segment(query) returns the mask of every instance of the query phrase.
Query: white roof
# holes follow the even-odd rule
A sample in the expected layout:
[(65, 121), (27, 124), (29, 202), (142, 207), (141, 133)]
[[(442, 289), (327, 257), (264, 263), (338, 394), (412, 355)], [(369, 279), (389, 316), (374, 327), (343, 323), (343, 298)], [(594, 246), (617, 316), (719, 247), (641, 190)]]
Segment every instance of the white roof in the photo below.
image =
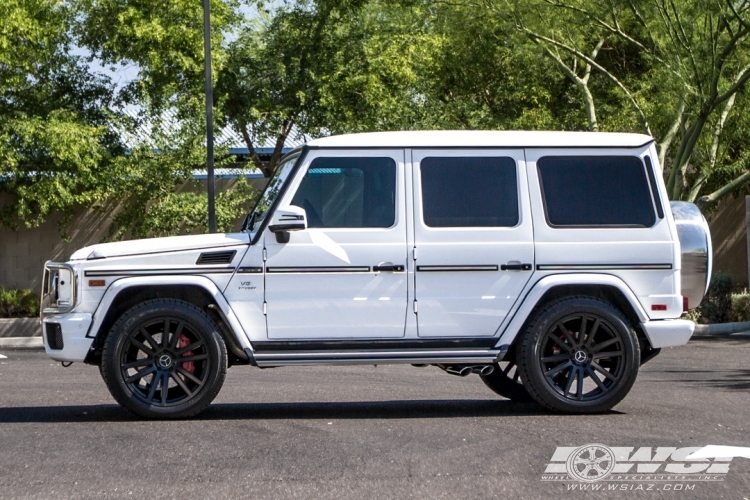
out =
[(628, 133), (580, 132), (540, 131), (403, 131), (350, 134), (326, 137), (313, 140), (307, 143), (310, 147), (383, 147), (406, 148), (473, 147), (637, 147), (644, 145), (654, 140), (648, 135)]

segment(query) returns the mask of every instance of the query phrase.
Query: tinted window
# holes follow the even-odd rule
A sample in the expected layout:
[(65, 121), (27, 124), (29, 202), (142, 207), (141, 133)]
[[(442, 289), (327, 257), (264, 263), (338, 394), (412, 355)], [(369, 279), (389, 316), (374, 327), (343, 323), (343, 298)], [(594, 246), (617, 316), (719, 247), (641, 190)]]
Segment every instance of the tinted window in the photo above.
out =
[(638, 157), (610, 156), (565, 156), (565, 157), (542, 157), (537, 163), (541, 181), (548, 223), (553, 226), (638, 226), (651, 227), (655, 221), (653, 206), (643, 164)]
[(395, 202), (396, 164), (392, 158), (383, 158), (353, 157), (355, 158), (318, 158), (313, 160), (291, 203), (305, 209), (309, 228), (324, 227), (328, 228), (343, 227), (357, 228), (362, 227), (391, 227), (395, 221)]
[(420, 165), (423, 212), (424, 222), (428, 227), (508, 227), (517, 225), (519, 220), (517, 180), (515, 160), (507, 157), (429, 157), (422, 160)]

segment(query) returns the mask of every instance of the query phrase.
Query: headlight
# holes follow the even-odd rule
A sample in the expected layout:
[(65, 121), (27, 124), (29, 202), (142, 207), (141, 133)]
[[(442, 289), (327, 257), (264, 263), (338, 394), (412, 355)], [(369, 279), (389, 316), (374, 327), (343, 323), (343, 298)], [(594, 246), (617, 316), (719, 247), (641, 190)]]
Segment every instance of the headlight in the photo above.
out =
[(41, 315), (68, 313), (75, 307), (76, 303), (77, 278), (75, 271), (72, 266), (62, 263), (48, 262), (45, 264), (41, 298)]

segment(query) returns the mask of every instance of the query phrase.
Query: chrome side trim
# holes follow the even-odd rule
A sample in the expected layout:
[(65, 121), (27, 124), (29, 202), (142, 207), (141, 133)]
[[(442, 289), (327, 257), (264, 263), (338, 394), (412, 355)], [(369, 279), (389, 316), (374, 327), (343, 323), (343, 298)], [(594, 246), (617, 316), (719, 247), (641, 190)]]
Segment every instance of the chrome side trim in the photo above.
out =
[(141, 269), (121, 270), (113, 269), (91, 270), (84, 271), (84, 276), (88, 277), (117, 276), (133, 276), (176, 275), (194, 275), (217, 274), (225, 274), (234, 273), (235, 267), (228, 267), (215, 268), (205, 267), (203, 268), (152, 269)]
[(348, 352), (337, 352), (333, 351), (313, 353), (286, 352), (264, 353), (254, 352), (255, 360), (260, 367), (269, 366), (316, 365), (351, 365), (374, 364), (433, 364), (442, 363), (469, 364), (495, 363), (502, 359), (504, 351), (496, 350), (438, 350), (426, 351), (412, 350), (408, 351)]
[(319, 267), (270, 267), (266, 268), (266, 273), (330, 273), (363, 272), (370, 272), (370, 266), (321, 266)]
[(577, 270), (661, 270), (672, 270), (672, 264), (569, 264), (558, 264), (552, 265), (540, 264), (536, 266), (538, 271)]
[(499, 271), (499, 265), (435, 265), (429, 266), (417, 266), (417, 271), (424, 272), (451, 272), (474, 271)]

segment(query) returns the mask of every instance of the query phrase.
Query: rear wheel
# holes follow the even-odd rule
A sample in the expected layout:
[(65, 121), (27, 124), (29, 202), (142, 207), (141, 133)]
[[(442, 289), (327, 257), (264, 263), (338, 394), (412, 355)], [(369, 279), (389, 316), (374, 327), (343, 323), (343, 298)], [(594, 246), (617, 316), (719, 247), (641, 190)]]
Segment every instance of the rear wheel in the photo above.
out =
[(511, 348), (506, 355), (504, 360), (495, 364), (493, 372), (489, 375), (479, 375), (483, 382), (493, 391), (501, 396), (517, 402), (529, 402), (534, 400), (524, 387), (520, 377), (520, 372), (515, 360), (516, 354), (515, 349)]
[(111, 329), (103, 346), (101, 372), (104, 380), (114, 398), (124, 407), (139, 416), (150, 418), (181, 418), (193, 416), (206, 408), (218, 393), (226, 375), (227, 355), (225, 346), (212, 319), (198, 308), (186, 302), (172, 299), (155, 299), (137, 305), (124, 314)]
[(622, 313), (608, 303), (601, 300), (587, 297), (570, 297), (552, 302), (536, 315), (524, 332), (519, 344), (518, 363), (525, 388), (536, 401), (552, 410), (570, 413), (596, 413), (609, 410), (626, 396), (636, 379), (640, 362), (640, 353), (637, 337)]

